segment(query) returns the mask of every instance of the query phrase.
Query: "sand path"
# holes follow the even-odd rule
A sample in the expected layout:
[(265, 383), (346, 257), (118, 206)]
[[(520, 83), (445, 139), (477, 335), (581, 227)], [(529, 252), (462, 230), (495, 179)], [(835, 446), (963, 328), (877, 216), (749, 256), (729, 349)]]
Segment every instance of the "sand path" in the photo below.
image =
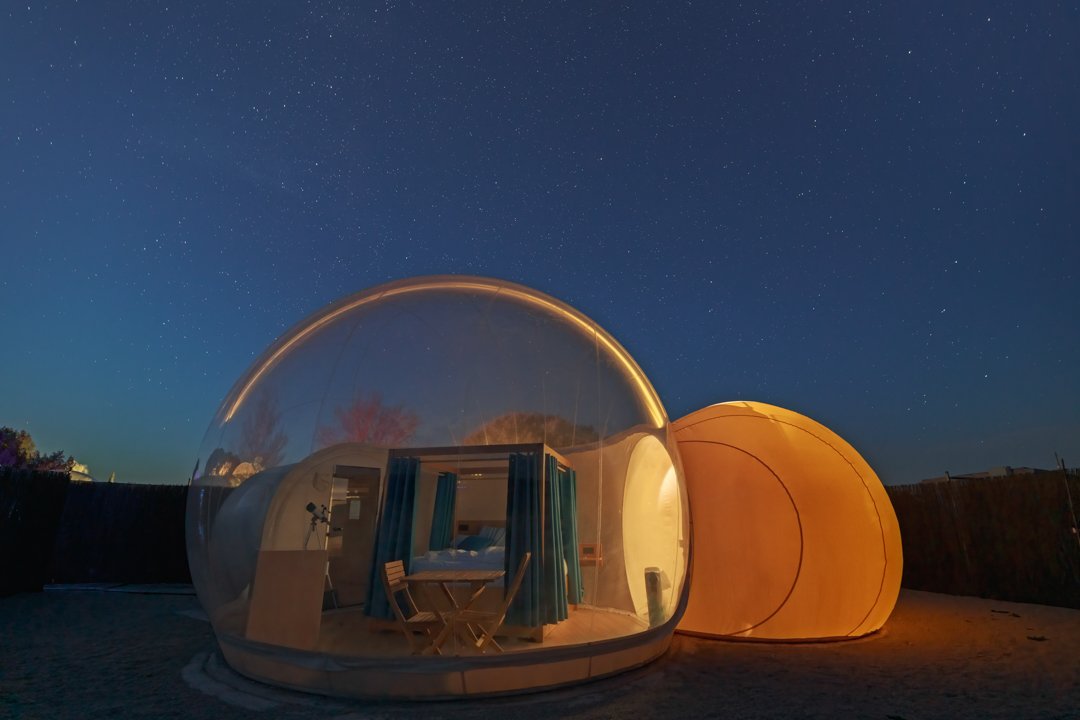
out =
[(337, 700), (278, 690), (243, 679), (224, 666), (215, 649), (213, 636), (193, 597), (92, 592), (49, 592), (0, 598), (0, 717), (57, 719), (93, 717), (188, 718), (382, 718), (433, 717), (464, 718), (506, 717), (515, 720), (546, 717), (591, 718), (869, 718), (915, 720), (927, 718), (1080, 718), (1080, 610), (906, 591), (883, 633), (853, 642), (810, 645), (724, 643), (677, 636), (669, 653), (657, 663), (626, 675), (566, 690), (505, 699), (426, 704), (370, 703)]

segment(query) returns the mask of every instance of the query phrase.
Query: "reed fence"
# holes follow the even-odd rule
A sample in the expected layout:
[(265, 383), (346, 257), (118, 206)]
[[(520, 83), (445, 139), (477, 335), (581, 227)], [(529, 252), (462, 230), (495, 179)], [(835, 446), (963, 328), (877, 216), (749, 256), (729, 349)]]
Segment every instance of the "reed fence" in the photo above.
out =
[(1024, 475), (886, 487), (899, 520), (904, 552), (903, 586), (920, 590), (1080, 608), (1080, 543), (1076, 528), (1076, 513), (1080, 512), (1080, 473), (1058, 471)]

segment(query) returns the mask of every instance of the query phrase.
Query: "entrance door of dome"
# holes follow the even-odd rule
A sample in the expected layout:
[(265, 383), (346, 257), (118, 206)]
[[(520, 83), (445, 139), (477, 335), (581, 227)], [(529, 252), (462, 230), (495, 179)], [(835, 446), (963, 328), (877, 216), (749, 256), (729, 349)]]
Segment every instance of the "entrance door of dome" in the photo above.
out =
[(366, 599), (373, 558), (379, 497), (380, 468), (339, 465), (334, 470), (334, 484), (330, 514), (330, 529), (328, 535), (329, 565), (329, 577), (336, 595), (337, 607), (360, 606)]

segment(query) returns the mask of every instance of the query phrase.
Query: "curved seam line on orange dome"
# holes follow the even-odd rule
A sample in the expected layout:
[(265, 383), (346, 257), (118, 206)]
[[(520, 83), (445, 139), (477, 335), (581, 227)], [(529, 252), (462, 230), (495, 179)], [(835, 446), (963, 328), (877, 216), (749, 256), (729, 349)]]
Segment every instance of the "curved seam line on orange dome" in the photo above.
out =
[(343, 314), (363, 305), (385, 297), (437, 287), (462, 290), (467, 289), (506, 291), (507, 295), (548, 310), (570, 321), (581, 330), (594, 335), (620, 362), (632, 383), (637, 386), (647, 402), (647, 410), (655, 426), (662, 427), (665, 417), (659, 397), (656, 392), (628, 352), (615, 340), (604, 332), (596, 332), (596, 323), (569, 306), (538, 293), (500, 283), (461, 280), (391, 287), (376, 294), (366, 295), (361, 291), (361, 297), (326, 312), (295, 332), (281, 343), (257, 369), (251, 373), (231, 403), (223, 422), (229, 422), (258, 379), (294, 345), (309, 334)]
[(883, 556), (883, 564), (878, 589), (873, 601), (861, 619), (846, 634), (851, 635), (860, 628), (877, 606), (880, 600), (888, 567), (888, 549), (885, 541), (883, 525), (877, 503), (869, 489), (866, 481), (851, 461), (832, 444), (825, 439), (806, 429), (777, 418), (776, 422), (784, 424), (811, 435), (830, 448), (846, 462), (860, 480), (865, 492), (871, 503), (877, 520)]
[(795, 513), (799, 531), (799, 559), (795, 575), (786, 594), (775, 609), (763, 619), (737, 633), (725, 633), (729, 636), (735, 637), (748, 632), (765, 624), (779, 613), (784, 607), (790, 598), (800, 578), (804, 551), (804, 538), (800, 512), (789, 490), (781, 478), (768, 464), (752, 453), (741, 448), (721, 442), (704, 440), (688, 440), (679, 442), (716, 445), (726, 447), (744, 453), (758, 462), (772, 474), (784, 490)]
[(729, 415), (718, 415), (681, 427), (677, 432), (713, 420), (733, 418), (761, 419), (779, 423), (801, 431), (817, 439), (835, 452), (848, 464), (859, 479), (873, 507), (878, 523), (883, 555), (883, 566), (877, 592), (875, 597), (869, 608), (855, 626), (845, 634), (850, 636), (864, 623), (876, 607), (880, 600), (889, 563), (888, 551), (884, 536), (884, 531), (879, 509), (875, 500), (867, 485), (866, 481), (847, 457), (825, 439), (806, 429), (787, 421), (770, 416), (759, 414), (750, 415), (742, 414), (731, 414)]

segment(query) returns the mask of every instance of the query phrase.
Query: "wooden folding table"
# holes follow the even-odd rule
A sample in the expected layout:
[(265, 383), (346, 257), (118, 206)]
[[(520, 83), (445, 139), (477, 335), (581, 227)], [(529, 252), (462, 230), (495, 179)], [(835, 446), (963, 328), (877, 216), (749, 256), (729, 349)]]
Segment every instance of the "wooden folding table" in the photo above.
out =
[[(435, 612), (439, 613), (445, 623), (444, 627), (433, 641), (430, 652), (435, 653), (450, 637), (454, 630), (454, 616), (463, 611), (470, 609), (484, 592), (488, 584), (504, 577), (505, 570), (425, 570), (405, 576), (404, 581), (420, 586)], [(426, 588), (433, 584), (438, 584), (451, 606), (445, 614), (437, 610)], [(468, 584), (469, 594), (463, 605), (459, 604), (450, 586), (454, 584)]]

